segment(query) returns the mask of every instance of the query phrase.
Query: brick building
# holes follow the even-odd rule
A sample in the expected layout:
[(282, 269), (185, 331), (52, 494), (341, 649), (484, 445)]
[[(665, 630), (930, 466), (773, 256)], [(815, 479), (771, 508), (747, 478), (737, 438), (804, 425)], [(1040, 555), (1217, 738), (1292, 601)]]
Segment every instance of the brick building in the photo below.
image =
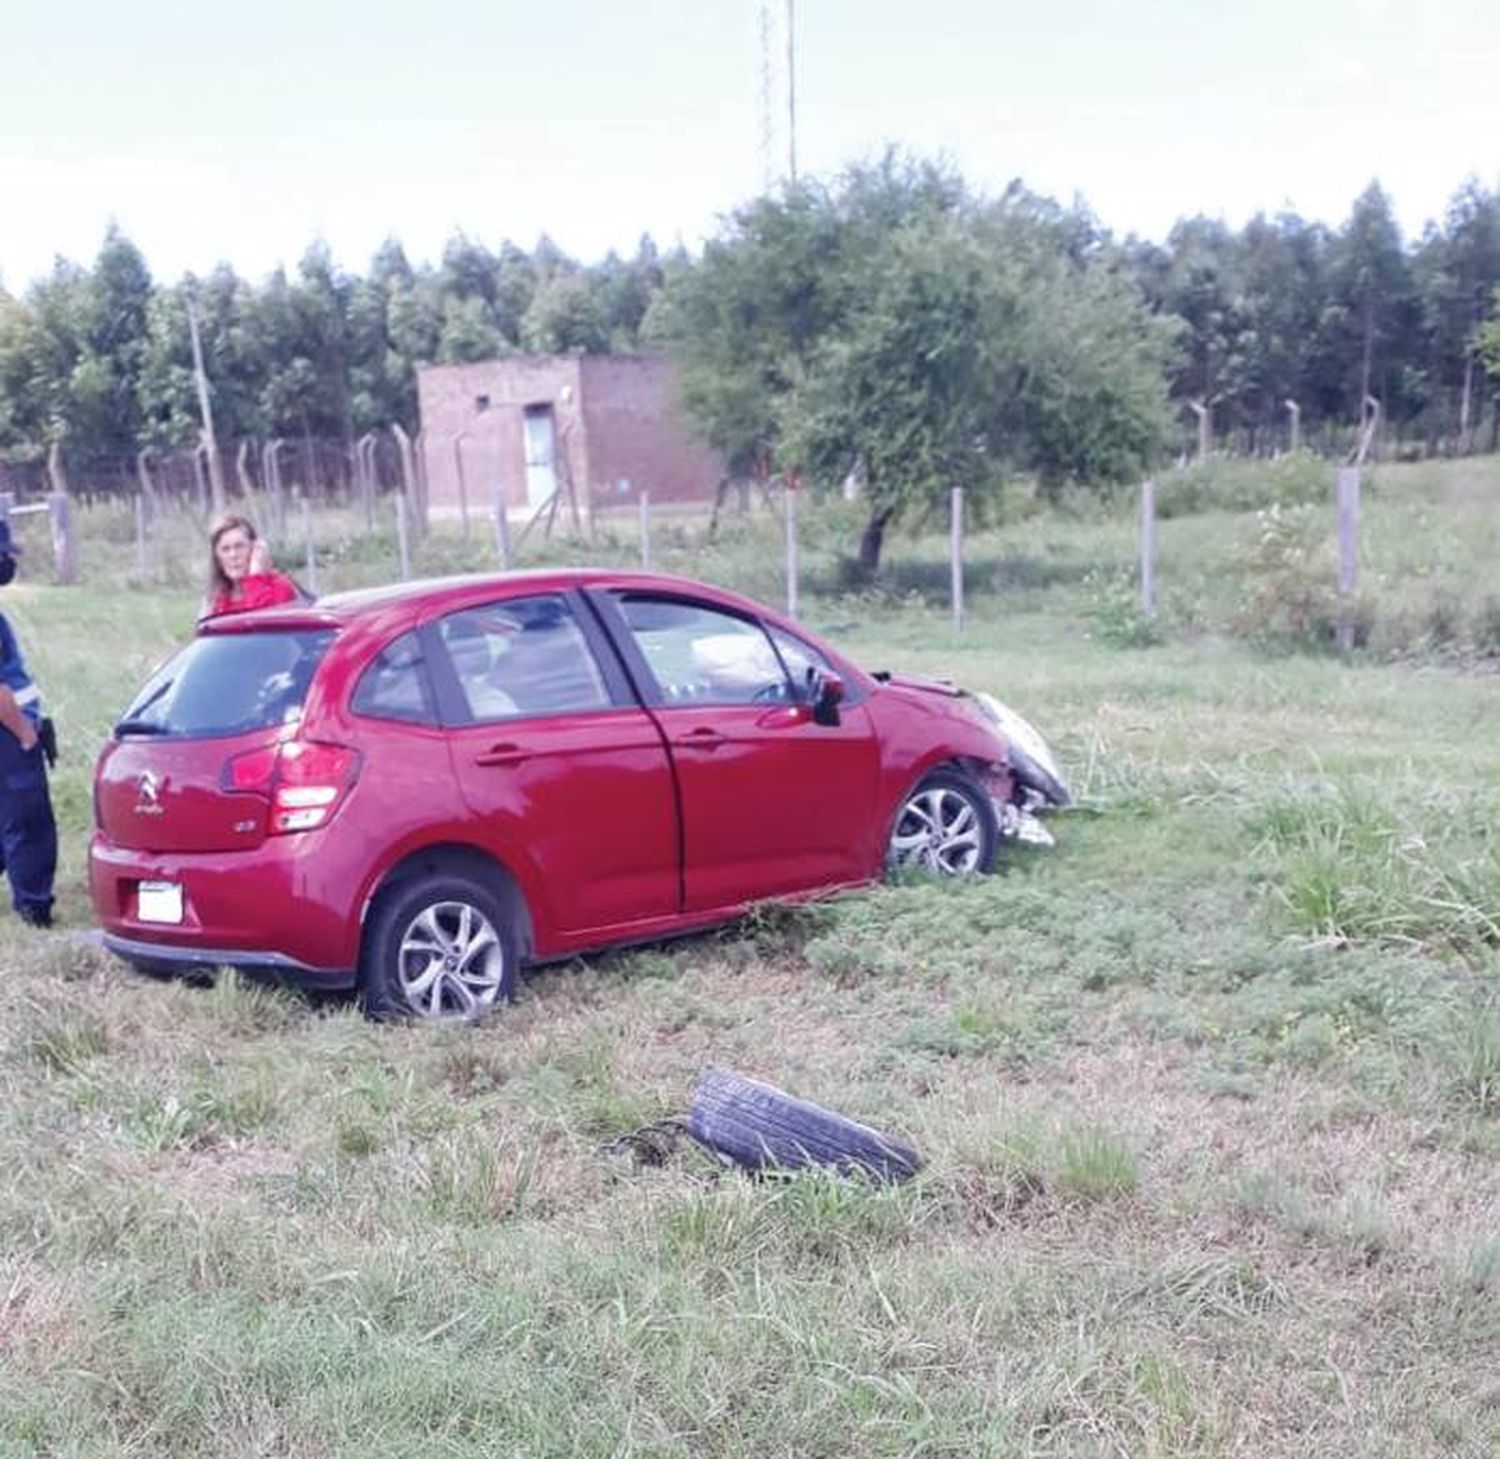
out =
[(463, 490), (471, 511), (492, 511), (499, 492), (511, 514), (534, 513), (560, 488), (564, 510), (570, 486), (582, 514), (632, 504), (647, 490), (653, 503), (712, 501), (723, 469), (715, 454), (692, 436), (677, 407), (674, 366), (665, 358), (641, 355), (589, 356), (513, 356), (467, 365), (425, 367), (418, 372), (419, 410), (430, 507), (439, 514), (456, 510)]

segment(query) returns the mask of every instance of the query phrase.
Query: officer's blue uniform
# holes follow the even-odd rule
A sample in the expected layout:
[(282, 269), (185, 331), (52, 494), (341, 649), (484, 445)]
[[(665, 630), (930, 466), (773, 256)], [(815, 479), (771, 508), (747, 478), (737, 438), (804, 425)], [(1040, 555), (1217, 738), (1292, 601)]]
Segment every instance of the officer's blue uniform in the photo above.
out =
[[(13, 907), (25, 920), (42, 925), (50, 923), (58, 845), (56, 827), (41, 744), (24, 752), (14, 735), (0, 727), (0, 852), (11, 887)], [(17, 640), (6, 618), (0, 613), (0, 682), (10, 688), (22, 712), (37, 726), (41, 719), (41, 696), (24, 665)]]

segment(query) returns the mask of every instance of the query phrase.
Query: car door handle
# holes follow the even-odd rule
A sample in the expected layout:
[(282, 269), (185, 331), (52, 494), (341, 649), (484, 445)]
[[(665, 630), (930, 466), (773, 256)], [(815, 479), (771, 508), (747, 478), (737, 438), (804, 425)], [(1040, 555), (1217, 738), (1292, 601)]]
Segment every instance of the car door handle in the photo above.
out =
[(713, 750), (726, 743), (726, 738), (720, 731), (708, 726), (701, 726), (688, 731), (673, 742), (682, 748)]
[(528, 752), (513, 742), (500, 742), (490, 746), (475, 757), (475, 763), (482, 767), (501, 767), (519, 764), (528, 758)]

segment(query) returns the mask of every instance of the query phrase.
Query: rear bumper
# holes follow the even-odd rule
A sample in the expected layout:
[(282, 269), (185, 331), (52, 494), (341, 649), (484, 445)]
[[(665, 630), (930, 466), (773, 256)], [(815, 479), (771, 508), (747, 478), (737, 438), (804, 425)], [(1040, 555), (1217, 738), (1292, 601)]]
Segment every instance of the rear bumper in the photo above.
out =
[[(153, 853), (118, 847), (96, 832), (90, 846), (89, 871), (93, 908), (109, 947), (138, 962), (191, 967), (228, 966), (283, 974), (322, 986), (347, 986), (359, 959), (360, 921), (357, 891), (361, 868), (346, 865), (348, 839), (320, 843), (313, 834), (272, 838), (252, 853)], [(182, 888), (182, 921), (167, 923), (141, 918), (137, 891), (142, 881), (177, 882)]]
[(227, 967), (241, 971), (291, 981), (308, 988), (342, 990), (355, 986), (356, 970), (313, 967), (280, 953), (179, 946), (129, 939), (105, 932), (102, 941), (108, 950), (131, 963), (153, 969), (185, 971), (201, 968), (212, 969)]

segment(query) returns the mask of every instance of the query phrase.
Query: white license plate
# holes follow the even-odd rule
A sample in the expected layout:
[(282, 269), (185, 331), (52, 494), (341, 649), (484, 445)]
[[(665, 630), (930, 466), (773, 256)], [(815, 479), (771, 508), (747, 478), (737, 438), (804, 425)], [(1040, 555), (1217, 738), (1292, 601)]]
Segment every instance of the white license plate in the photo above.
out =
[(141, 881), (138, 886), (138, 919), (142, 922), (179, 924), (183, 921), (183, 893), (180, 883), (160, 881)]

